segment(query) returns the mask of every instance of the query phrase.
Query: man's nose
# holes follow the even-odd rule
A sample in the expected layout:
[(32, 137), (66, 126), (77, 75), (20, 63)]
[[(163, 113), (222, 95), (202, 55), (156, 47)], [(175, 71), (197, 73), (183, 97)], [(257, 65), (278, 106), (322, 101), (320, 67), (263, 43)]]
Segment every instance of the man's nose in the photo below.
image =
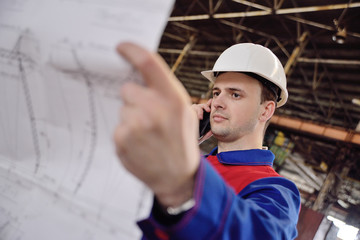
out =
[(225, 108), (225, 101), (224, 96), (223, 94), (219, 94), (219, 95), (213, 98), (212, 102), (212, 106), (216, 109), (221, 108)]

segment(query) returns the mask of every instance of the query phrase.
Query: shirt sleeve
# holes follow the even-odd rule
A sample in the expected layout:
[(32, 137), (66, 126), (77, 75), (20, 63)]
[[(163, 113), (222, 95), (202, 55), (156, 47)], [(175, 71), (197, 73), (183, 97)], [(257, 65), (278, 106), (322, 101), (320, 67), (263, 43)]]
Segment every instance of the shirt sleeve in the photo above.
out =
[(281, 177), (270, 177), (257, 180), (248, 185), (237, 195), (223, 180), (207, 161), (208, 160), (202, 158), (195, 180), (194, 196), (196, 203), (194, 207), (188, 211), (182, 214), (180, 218), (174, 223), (168, 224), (166, 218), (161, 219), (158, 208), (153, 207), (151, 215), (146, 219), (137, 223), (143, 232), (143, 239), (158, 239), (162, 240), (179, 239), (261, 239), (275, 240), (284, 239), (294, 239), (297, 235), (296, 225), (297, 223), (300, 205), (300, 195), (298, 190), (293, 182)]

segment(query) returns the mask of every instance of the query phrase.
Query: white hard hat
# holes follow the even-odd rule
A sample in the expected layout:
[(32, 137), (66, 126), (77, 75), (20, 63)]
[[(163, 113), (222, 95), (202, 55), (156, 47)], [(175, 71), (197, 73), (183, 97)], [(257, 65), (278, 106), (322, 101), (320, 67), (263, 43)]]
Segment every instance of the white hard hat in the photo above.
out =
[(280, 88), (281, 92), (277, 101), (277, 108), (285, 104), (288, 97), (288, 93), (286, 87), (286, 76), (282, 64), (272, 51), (267, 48), (257, 44), (249, 43), (239, 43), (241, 44), (236, 44), (226, 49), (219, 57), (215, 63), (212, 70), (202, 71), (202, 75), (212, 82), (215, 82), (216, 78), (218, 72), (235, 72), (252, 73), (259, 76), (264, 79), (267, 80)]

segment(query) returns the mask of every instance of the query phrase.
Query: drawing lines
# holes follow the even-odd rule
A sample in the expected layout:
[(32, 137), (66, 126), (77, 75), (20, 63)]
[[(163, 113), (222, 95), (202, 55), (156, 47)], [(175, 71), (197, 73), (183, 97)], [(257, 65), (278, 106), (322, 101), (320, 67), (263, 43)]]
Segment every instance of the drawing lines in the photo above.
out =
[(97, 130), (96, 111), (93, 85), (91, 79), (87, 73), (86, 69), (83, 67), (77, 56), (76, 52), (73, 48), (72, 50), (72, 54), (76, 63), (78, 66), (85, 81), (88, 92), (88, 100), (90, 115), (90, 125), (91, 135), (90, 144), (89, 155), (81, 176), (78, 182), (74, 191), (74, 194), (76, 194), (82, 185), (85, 180), (94, 159), (94, 154), (97, 142)]
[(16, 57), (18, 62), (18, 66), (20, 75), (20, 79), (22, 84), (23, 90), (25, 97), (26, 106), (27, 108), (30, 122), (33, 144), (33, 145), (35, 153), (35, 166), (34, 171), (35, 175), (38, 172), (40, 164), (41, 158), (40, 144), (39, 142), (38, 133), (35, 114), (34, 111), (31, 93), (30, 90), (26, 72), (23, 63), (23, 58), (20, 50), (22, 41), (23, 41), (23, 34), (21, 34), (18, 39), (12, 52)]

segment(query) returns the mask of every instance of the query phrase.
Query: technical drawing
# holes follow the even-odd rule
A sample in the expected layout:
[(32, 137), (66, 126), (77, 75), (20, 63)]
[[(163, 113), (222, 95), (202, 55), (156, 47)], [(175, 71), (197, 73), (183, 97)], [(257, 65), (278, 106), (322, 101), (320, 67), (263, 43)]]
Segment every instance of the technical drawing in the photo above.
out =
[[(8, 240), (67, 239), (140, 239), (140, 232), (135, 222), (150, 211), (153, 196), (149, 189), (127, 172), (122, 166), (116, 156), (112, 140), (113, 131), (119, 120), (121, 100), (119, 94), (119, 88), (124, 82), (131, 81), (141, 83), (140, 77), (133, 68), (117, 55), (115, 48), (117, 41), (130, 41), (141, 42), (150, 49), (155, 49), (160, 36), (159, 34), (165, 23), (172, 3), (166, 0), (154, 0), (154, 11), (149, 12), (149, 8), (138, 10), (139, 4), (153, 5), (143, 0), (137, 0), (133, 2), (85, 0), (78, 1), (68, 0), (29, 0), (9, 1), (5, 0), (0, 3), (0, 175), (0, 239)], [(63, 12), (67, 12), (67, 18), (63, 18)], [(127, 18), (123, 17), (126, 10)], [(155, 20), (150, 22), (147, 17)]]

